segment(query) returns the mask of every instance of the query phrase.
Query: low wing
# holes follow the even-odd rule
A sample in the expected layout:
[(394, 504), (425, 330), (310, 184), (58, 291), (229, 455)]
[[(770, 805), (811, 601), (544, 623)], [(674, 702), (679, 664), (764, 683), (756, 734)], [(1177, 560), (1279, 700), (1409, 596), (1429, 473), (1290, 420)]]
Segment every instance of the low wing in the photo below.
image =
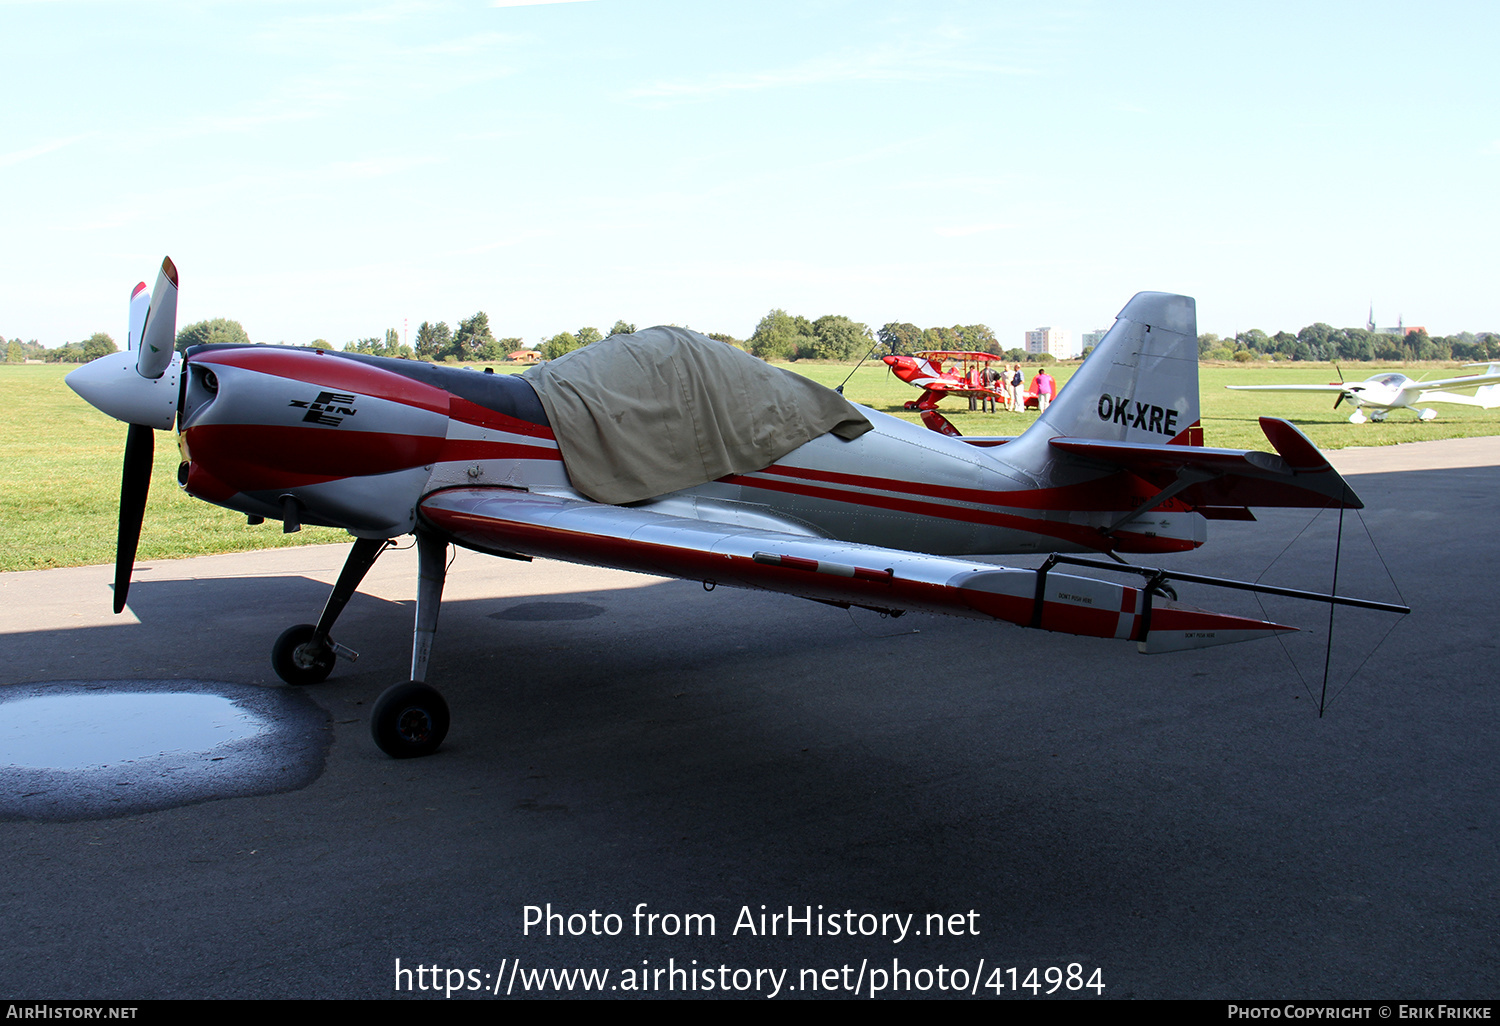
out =
[(1325, 384), (1251, 385), (1225, 386), (1229, 390), (1292, 392), (1356, 393), (1364, 387), (1363, 383), (1333, 384)]
[(1301, 507), (1364, 508), (1361, 500), (1301, 431), (1283, 419), (1261, 417), (1259, 423), (1278, 454), (1262, 452), (1164, 444), (1143, 444), (1060, 437), (1049, 440), (1053, 447), (1077, 456), (1127, 469), (1163, 489), (1162, 498), (1175, 497), (1192, 505), (1212, 508), (1235, 507)]
[(1147, 652), (1204, 647), (1267, 636), (1292, 629), (1264, 621), (1211, 613), (1148, 598), (1142, 589), (1090, 578), (1002, 567), (978, 562), (668, 515), (647, 509), (604, 505), (580, 500), (498, 488), (456, 488), (437, 492), (421, 502), (423, 519), (463, 546), (504, 555), (524, 554), (725, 585), (774, 591), (841, 605), (854, 605), (886, 612), (914, 609), (978, 619), (993, 619), (1077, 635), (1134, 640)]
[(1495, 372), (1495, 365), (1490, 365), (1491, 371), (1487, 373), (1441, 379), (1417, 381), (1412, 384), (1425, 390), (1433, 390), (1449, 388), (1459, 388), (1490, 384), (1500, 382), (1500, 372)]
[(1006, 398), (988, 385), (974, 385), (963, 382), (949, 382), (937, 381), (924, 386), (930, 391), (979, 396), (989, 396), (997, 398)]

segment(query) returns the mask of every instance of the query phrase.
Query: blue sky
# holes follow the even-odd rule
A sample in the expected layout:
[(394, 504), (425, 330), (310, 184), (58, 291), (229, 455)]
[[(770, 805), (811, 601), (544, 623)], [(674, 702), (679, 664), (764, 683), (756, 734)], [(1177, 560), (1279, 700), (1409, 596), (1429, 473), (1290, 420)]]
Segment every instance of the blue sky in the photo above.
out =
[(0, 2), (0, 335), (59, 345), (103, 329), (123, 341), (128, 292), (170, 253), (183, 274), (179, 324), (219, 316), (239, 319), (257, 342), (340, 342), (486, 310), (497, 335), (536, 340), (586, 325), (674, 323), (746, 337), (767, 309), (923, 325), (986, 322), (1006, 346), (1041, 324), (1081, 332), (1106, 325), (1136, 290), (1196, 295), (1201, 331), (1361, 324), (1372, 300), (1380, 323), (1425, 324), (1433, 333), (1500, 329), (1496, 247), (1500, 234), (1500, 77), (1493, 60), (1500, 6), (1481, 3), (1019, 3), (952, 0), (578, 0), (552, 3)]

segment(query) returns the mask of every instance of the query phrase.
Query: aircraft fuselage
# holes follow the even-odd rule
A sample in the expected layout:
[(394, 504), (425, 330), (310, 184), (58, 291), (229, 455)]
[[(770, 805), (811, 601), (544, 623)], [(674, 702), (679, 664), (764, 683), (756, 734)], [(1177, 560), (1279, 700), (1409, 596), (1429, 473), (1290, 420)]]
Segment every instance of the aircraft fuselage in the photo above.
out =
[[(191, 349), (185, 364), (180, 426), (182, 487), (195, 496), (252, 516), (342, 527), (361, 537), (394, 537), (416, 528), (423, 498), (443, 488), (483, 486), (576, 496), (541, 404), (522, 378), (383, 358), (266, 345)], [(1157, 489), (1122, 470), (1067, 468), (1007, 457), (1006, 447), (978, 447), (862, 407), (875, 429), (850, 442), (827, 434), (796, 449), (769, 468), (727, 477), (640, 504), (663, 513), (949, 555), (1066, 551), (1165, 552), (1196, 548), (1206, 537), (1204, 517), (1170, 501), (1107, 537), (1104, 530)]]

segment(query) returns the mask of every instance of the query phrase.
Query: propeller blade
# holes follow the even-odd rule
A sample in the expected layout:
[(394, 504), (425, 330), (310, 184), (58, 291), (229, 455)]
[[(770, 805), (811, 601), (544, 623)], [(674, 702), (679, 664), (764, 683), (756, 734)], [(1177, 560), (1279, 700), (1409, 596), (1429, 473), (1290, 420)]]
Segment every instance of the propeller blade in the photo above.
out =
[(169, 257), (164, 259), (151, 299), (149, 311), (144, 324), (136, 366), (137, 373), (143, 378), (156, 379), (161, 377), (170, 362), (174, 352), (176, 333), (175, 324), (178, 287), (178, 272)]
[(1345, 393), (1340, 392), (1337, 396), (1333, 405), (1333, 409), (1337, 409), (1345, 397)]
[(170, 430), (178, 411), (181, 362), (174, 348), (178, 274), (170, 258), (165, 258), (153, 293), (148, 294), (143, 282), (132, 291), (127, 349), (85, 363), (67, 376), (67, 384), (94, 408), (129, 425), (122, 470), (114, 586), (114, 611), (124, 611), (143, 522), (152, 471), (155, 430)]
[(147, 426), (131, 424), (128, 432), (122, 474), (114, 590), (114, 611), (119, 614), (125, 607), (149, 489), (154, 452), (154, 430)]
[(136, 285), (131, 296), (129, 312), (129, 333), (127, 339), (126, 351), (135, 352), (140, 348), (142, 336), (150, 306), (151, 296), (144, 281)]

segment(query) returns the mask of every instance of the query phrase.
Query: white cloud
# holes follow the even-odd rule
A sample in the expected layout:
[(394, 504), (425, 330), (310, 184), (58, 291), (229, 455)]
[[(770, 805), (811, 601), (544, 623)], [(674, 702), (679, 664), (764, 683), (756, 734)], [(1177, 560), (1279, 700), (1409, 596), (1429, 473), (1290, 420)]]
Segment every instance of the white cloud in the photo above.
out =
[(0, 167), (11, 166), (33, 158), (38, 157), (65, 147), (85, 138), (83, 134), (52, 140), (23, 149), (0, 155)]

